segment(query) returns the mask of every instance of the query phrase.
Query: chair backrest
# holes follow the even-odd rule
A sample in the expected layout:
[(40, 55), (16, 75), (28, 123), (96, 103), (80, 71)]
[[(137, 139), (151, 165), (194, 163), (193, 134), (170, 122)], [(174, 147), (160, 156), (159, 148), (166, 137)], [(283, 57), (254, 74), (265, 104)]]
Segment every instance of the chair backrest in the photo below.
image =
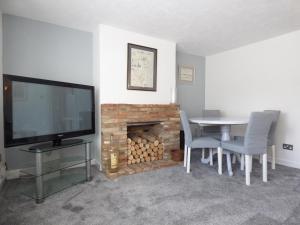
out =
[(203, 117), (221, 117), (221, 111), (219, 110), (205, 110), (207, 109), (203, 110)]
[(269, 131), (272, 123), (272, 115), (268, 113), (264, 112), (252, 112), (250, 118), (249, 122), (246, 129), (244, 146), (245, 148), (245, 154), (258, 154), (265, 153), (267, 150), (267, 144)]
[(264, 112), (270, 113), (272, 116), (272, 124), (269, 132), (268, 139), (268, 145), (270, 146), (275, 144), (275, 133), (277, 125), (278, 119), (279, 121), (280, 111), (278, 110), (264, 110)]
[(186, 145), (190, 145), (192, 141), (192, 136), (190, 126), (188, 119), (188, 118), (185, 112), (181, 110), (180, 113), (180, 115), (182, 126), (184, 130), (185, 143)]

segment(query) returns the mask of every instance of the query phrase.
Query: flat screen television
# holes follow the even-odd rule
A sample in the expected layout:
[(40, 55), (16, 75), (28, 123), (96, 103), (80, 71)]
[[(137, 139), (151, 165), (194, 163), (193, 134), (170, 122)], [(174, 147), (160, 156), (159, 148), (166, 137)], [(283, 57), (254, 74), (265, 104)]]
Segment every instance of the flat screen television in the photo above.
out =
[(46, 80), (3, 74), (3, 89), (4, 129), (4, 146), (8, 147), (35, 143), (52, 141), (54, 145), (60, 145), (62, 139), (91, 134), (95, 133), (95, 117), (94, 94), (94, 87), (85, 85)]

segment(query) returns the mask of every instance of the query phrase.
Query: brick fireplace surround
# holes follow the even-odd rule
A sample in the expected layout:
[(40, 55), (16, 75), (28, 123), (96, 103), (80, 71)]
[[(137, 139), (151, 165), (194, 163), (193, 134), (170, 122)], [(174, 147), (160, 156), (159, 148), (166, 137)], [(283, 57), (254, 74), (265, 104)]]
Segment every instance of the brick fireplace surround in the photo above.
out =
[[(170, 150), (179, 148), (180, 119), (179, 114), (179, 106), (175, 104), (101, 104), (101, 124), (102, 146), (101, 152), (103, 169), (107, 176), (111, 178), (117, 177), (121, 175), (126, 175), (171, 166), (179, 164), (171, 160)], [(127, 125), (131, 123), (137, 123), (150, 122), (153, 121), (159, 121), (163, 128), (163, 132), (159, 135), (164, 144), (164, 151), (163, 160), (148, 162), (132, 165), (127, 165)], [(109, 173), (108, 169), (108, 164), (109, 156), (108, 151), (111, 145), (119, 151), (119, 172), (115, 173)], [(113, 143), (110, 143), (110, 136), (113, 135)]]

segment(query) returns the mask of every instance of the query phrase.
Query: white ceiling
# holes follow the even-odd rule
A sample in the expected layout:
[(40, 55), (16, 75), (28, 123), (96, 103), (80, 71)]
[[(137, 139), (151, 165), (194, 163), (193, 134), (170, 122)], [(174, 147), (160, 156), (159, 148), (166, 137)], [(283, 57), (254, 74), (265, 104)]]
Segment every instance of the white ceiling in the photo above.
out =
[(38, 20), (85, 30), (92, 31), (97, 25), (101, 23), (177, 42), (179, 51), (205, 56), (273, 37), (285, 33), (300, 29), (300, 0), (0, 0), (0, 10), (5, 13), (21, 16)]

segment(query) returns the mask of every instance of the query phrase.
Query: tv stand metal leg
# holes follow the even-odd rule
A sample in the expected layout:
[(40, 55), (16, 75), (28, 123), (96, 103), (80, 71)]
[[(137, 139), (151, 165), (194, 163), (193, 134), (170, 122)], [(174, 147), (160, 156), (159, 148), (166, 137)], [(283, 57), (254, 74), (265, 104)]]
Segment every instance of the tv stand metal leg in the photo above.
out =
[(85, 149), (86, 163), (86, 180), (89, 181), (91, 180), (91, 156), (90, 147), (90, 143), (86, 143), (85, 145)]
[(38, 204), (43, 202), (44, 201), (43, 194), (43, 184), (42, 167), (43, 169), (42, 162), (42, 153), (36, 153), (36, 203)]

